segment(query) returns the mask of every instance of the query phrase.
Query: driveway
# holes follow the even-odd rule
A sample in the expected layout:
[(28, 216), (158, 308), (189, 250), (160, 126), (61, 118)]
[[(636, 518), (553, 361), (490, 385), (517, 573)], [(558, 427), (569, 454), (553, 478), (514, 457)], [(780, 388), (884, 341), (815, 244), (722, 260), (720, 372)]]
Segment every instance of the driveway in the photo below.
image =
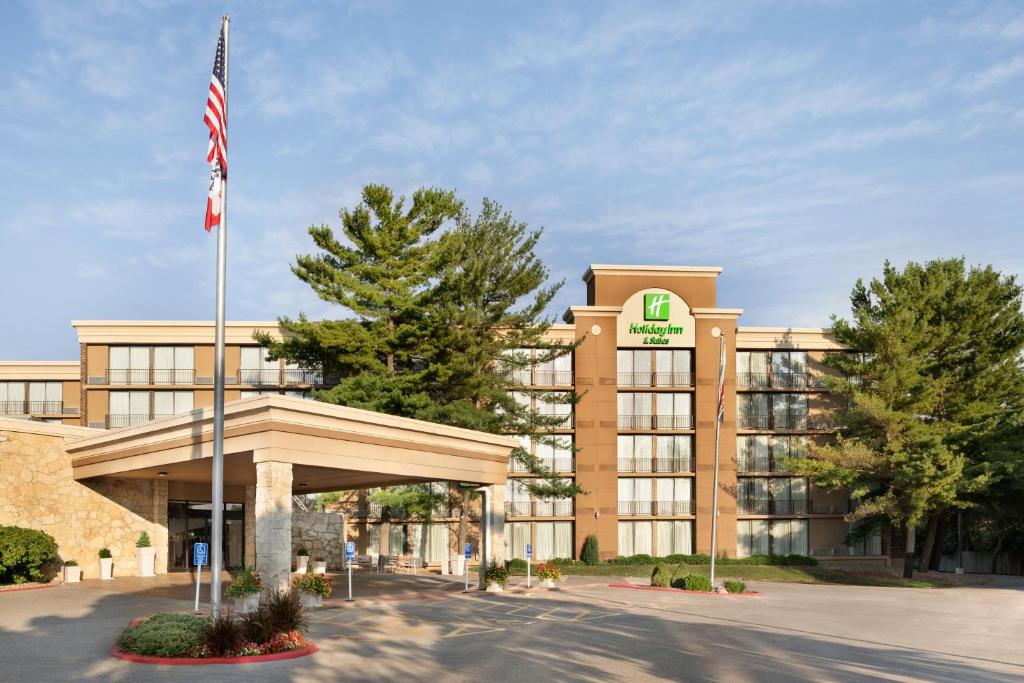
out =
[[(347, 604), (339, 594), (312, 617), (311, 637), (322, 648), (319, 654), (299, 660), (238, 666), (158, 667), (126, 663), (109, 657), (110, 643), (132, 618), (163, 610), (190, 610), (188, 578), (124, 579), (110, 583), (92, 582), (49, 589), (0, 594), (0, 681), (110, 680), (115, 681), (223, 681), (386, 680), (691, 680), (760, 681), (825, 680), (1018, 681), (1024, 678), (1024, 651), (1018, 639), (1024, 631), (1024, 580), (1004, 578), (983, 585), (932, 590), (758, 583), (750, 583), (763, 597), (721, 597), (620, 589), (576, 577), (564, 590), (463, 595), (460, 584), (444, 577), (356, 576), (356, 602)], [(345, 589), (341, 575), (335, 588)]]

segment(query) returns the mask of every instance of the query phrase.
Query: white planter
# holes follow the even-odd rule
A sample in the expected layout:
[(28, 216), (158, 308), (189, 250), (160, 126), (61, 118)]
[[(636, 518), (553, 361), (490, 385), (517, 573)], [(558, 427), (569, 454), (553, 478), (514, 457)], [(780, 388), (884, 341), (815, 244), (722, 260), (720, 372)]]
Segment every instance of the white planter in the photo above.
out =
[(295, 559), (296, 573), (303, 574), (307, 573), (307, 571), (309, 560), (309, 556), (295, 556), (294, 561)]
[(260, 593), (253, 593), (238, 597), (233, 599), (234, 612), (238, 614), (247, 614), (254, 611), (258, 608), (260, 600)]
[(65, 583), (76, 583), (81, 581), (82, 569), (80, 566), (65, 566), (64, 571)]
[(464, 563), (466, 559), (461, 555), (453, 555), (451, 558), (451, 571), (453, 575), (463, 575), (465, 567)]
[(301, 602), (303, 607), (309, 609), (321, 608), (323, 605), (323, 595), (301, 591), (299, 593)]
[(491, 583), (486, 585), (486, 592), (492, 592), (496, 593), (504, 591), (504, 587), (499, 583)]
[(139, 576), (146, 577), (151, 577), (155, 576), (155, 560), (156, 548), (152, 547), (136, 548), (137, 564)]
[(100, 578), (103, 580), (112, 580), (113, 576), (113, 558), (99, 558), (100, 566)]
[(326, 570), (326, 561), (313, 561), (311, 564), (311, 573), (316, 574), (325, 574)]
[(547, 588), (552, 589), (557, 587), (557, 583), (551, 579), (542, 579), (542, 585)]

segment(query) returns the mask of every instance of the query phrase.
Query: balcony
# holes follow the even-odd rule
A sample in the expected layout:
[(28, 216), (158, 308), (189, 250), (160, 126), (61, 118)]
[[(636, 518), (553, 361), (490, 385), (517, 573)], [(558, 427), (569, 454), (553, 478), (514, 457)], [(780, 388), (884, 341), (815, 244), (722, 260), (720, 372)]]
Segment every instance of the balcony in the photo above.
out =
[(535, 368), (514, 368), (505, 371), (507, 376), (515, 383), (524, 386), (557, 387), (572, 387), (574, 383), (574, 373), (570, 371), (554, 371)]
[(629, 430), (684, 430), (693, 429), (694, 420), (692, 415), (618, 415), (618, 429)]
[(758, 499), (741, 499), (737, 501), (737, 514), (746, 515), (798, 515), (807, 514), (809, 503), (808, 499), (760, 498)]
[(619, 458), (617, 471), (621, 473), (678, 472), (693, 472), (693, 460), (689, 458), (670, 458)]
[(505, 502), (505, 514), (509, 517), (551, 517), (572, 516), (574, 512), (574, 501), (570, 499), (559, 499), (547, 501), (535, 500)]
[(669, 516), (690, 515), (694, 514), (694, 500), (676, 500), (674, 501), (657, 501), (654, 503), (655, 507), (655, 514), (658, 516)]
[(694, 514), (694, 502), (690, 500), (679, 500), (675, 501), (618, 501), (618, 516), (669, 516), (690, 515)]
[(195, 374), (195, 369), (167, 369), (135, 368), (131, 369), (121, 368), (111, 368), (106, 371), (106, 383), (113, 385), (190, 385), (194, 384)]
[(818, 389), (826, 387), (820, 375), (809, 373), (791, 373), (767, 372), (765, 373), (737, 373), (737, 387), (743, 389), (781, 389), (785, 390), (804, 389)]
[(151, 421), (154, 417), (148, 414), (111, 414), (106, 417), (106, 427), (109, 429), (141, 425)]
[(236, 379), (239, 384), (247, 384), (255, 386), (287, 386), (320, 385), (325, 383), (321, 372), (300, 369), (256, 368), (242, 368), (237, 371)]
[[(540, 463), (552, 472), (565, 473), (569, 473), (574, 472), (574, 458), (570, 457), (565, 457), (561, 458), (544, 458), (540, 459)], [(529, 468), (523, 463), (516, 460), (509, 460), (509, 471), (515, 473), (530, 473)]]
[(692, 387), (694, 383), (693, 373), (685, 372), (619, 372), (617, 379), (618, 386), (623, 387)]
[(832, 416), (824, 414), (809, 415), (801, 414), (739, 414), (738, 419), (738, 428), (746, 430), (769, 431), (821, 431), (833, 429), (835, 425)]
[(0, 414), (9, 415), (28, 415), (51, 414), (63, 414), (63, 403), (60, 401), (29, 401), (0, 401)]
[(551, 419), (553, 423), (552, 428), (556, 430), (569, 430), (574, 428), (574, 415), (570, 413), (570, 414), (563, 415), (544, 413), (540, 413), (542, 419)]

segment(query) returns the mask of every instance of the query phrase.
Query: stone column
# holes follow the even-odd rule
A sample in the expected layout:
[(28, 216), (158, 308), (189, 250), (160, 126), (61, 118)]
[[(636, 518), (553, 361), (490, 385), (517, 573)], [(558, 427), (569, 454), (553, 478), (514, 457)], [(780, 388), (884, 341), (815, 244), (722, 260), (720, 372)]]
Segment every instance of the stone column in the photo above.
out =
[(256, 564), (261, 571), (264, 589), (268, 591), (286, 591), (290, 585), (290, 561), (292, 526), (292, 464), (273, 461), (256, 462), (257, 478), (255, 497), (255, 536)]
[(481, 510), (480, 531), (480, 546), (479, 585), (480, 589), (484, 589), (484, 574), (487, 568), (492, 561), (499, 566), (503, 566), (505, 559), (504, 534), (504, 522), (505, 518), (504, 501), (505, 486), (493, 485), (488, 487), (487, 497), (488, 501), (486, 508)]
[(151, 539), (153, 546), (156, 550), (155, 557), (155, 574), (166, 574), (168, 566), (168, 547), (169, 543), (168, 532), (168, 481), (162, 478), (152, 481), (153, 504), (152, 517), (154, 532)]
[(245, 486), (244, 496), (244, 541), (245, 545), (244, 558), (244, 563), (246, 567), (256, 568), (256, 542), (255, 523), (256, 517), (255, 513), (256, 491), (256, 486)]

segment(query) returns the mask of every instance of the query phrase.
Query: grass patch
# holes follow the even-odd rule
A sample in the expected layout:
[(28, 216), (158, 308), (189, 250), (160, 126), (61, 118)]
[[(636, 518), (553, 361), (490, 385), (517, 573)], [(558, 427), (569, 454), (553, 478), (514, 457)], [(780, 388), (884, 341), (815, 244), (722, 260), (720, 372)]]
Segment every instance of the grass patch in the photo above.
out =
[[(816, 584), (838, 584), (889, 587), (928, 588), (947, 584), (938, 580), (908, 579), (887, 575), (854, 573), (845, 570), (819, 566), (766, 565), (728, 565), (716, 565), (716, 578)], [(602, 565), (593, 566), (562, 566), (563, 575), (606, 577), (651, 577), (654, 565)], [(686, 575), (708, 575), (710, 566), (684, 564), (682, 568)], [(664, 565), (671, 575), (680, 565)], [(525, 571), (511, 571), (515, 575), (525, 575)]]

